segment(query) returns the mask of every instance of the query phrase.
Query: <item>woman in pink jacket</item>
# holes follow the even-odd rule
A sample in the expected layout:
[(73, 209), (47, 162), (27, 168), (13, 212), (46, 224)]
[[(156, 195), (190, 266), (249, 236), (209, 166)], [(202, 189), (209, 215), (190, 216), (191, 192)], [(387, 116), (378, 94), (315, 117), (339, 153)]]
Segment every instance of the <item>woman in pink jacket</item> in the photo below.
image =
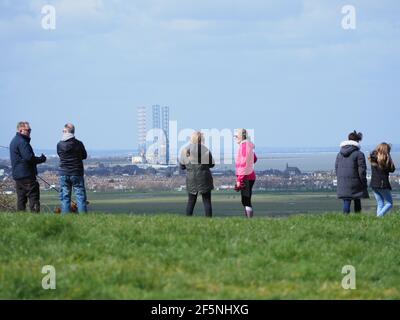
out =
[(254, 145), (249, 139), (248, 134), (246, 129), (239, 129), (235, 136), (236, 140), (239, 145), (238, 152), (236, 159), (236, 173), (237, 179), (235, 187), (235, 191), (241, 191), (241, 200), (245, 210), (245, 216), (249, 218), (253, 218), (253, 209), (251, 201), (252, 194), (252, 190), (256, 179), (256, 175), (254, 169), (254, 165), (257, 161), (256, 155), (254, 151)]

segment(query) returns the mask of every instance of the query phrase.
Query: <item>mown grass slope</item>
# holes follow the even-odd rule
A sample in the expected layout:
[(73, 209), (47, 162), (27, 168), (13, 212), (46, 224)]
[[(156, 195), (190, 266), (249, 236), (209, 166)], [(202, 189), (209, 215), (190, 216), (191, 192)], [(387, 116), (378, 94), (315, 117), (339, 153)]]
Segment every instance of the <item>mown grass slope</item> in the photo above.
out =
[[(371, 215), (352, 215), (347, 217), (339, 214), (301, 215), (281, 219), (273, 218), (258, 218), (251, 220), (240, 218), (219, 218), (208, 220), (202, 217), (189, 218), (172, 215), (139, 216), (92, 214), (81, 216), (66, 216), (19, 214), (0, 214), (0, 299), (360, 299), (400, 299), (400, 213), (393, 213), (381, 220)], [(42, 290), (43, 265), (54, 265), (57, 273), (57, 290)], [(356, 268), (357, 290), (344, 290), (341, 285), (343, 276), (341, 272), (344, 265), (352, 265)]]

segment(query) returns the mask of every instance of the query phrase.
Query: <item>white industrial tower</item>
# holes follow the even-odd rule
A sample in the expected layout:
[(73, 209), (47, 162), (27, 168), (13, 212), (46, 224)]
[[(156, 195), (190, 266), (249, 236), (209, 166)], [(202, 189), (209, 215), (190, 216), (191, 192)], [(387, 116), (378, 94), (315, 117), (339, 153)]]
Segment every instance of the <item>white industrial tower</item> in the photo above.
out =
[[(137, 113), (138, 129), (138, 145), (139, 157), (135, 157), (131, 160), (137, 163), (141, 162), (155, 164), (168, 164), (170, 160), (169, 147), (169, 107), (167, 106), (160, 107), (160, 105), (153, 105), (151, 109), (152, 113), (151, 121), (148, 117), (149, 108), (145, 107), (138, 107)], [(152, 129), (161, 129), (165, 136), (165, 139), (159, 141), (158, 137), (154, 137), (153, 146), (147, 145), (146, 137), (147, 135), (147, 122), (152, 122)]]
[(162, 109), (162, 129), (164, 132), (166, 139), (166, 144), (165, 149), (166, 147), (165, 162), (167, 164), (169, 164), (170, 159), (170, 155), (169, 136), (169, 120), (170, 122), (169, 108), (168, 106), (164, 106)]
[(138, 107), (137, 113), (138, 129), (138, 148), (139, 156), (144, 157), (146, 152), (146, 144), (147, 124), (147, 116), (146, 107)]

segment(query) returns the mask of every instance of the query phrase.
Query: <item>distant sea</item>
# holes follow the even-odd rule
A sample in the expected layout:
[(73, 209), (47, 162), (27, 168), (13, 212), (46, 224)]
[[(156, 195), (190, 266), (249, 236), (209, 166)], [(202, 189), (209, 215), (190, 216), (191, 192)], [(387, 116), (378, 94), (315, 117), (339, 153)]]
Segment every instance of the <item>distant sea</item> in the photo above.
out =
[[(298, 167), (302, 172), (323, 171), (327, 171), (334, 170), (337, 152), (321, 152), (317, 153), (281, 153), (269, 154), (262, 156), (256, 167), (257, 170), (262, 170), (273, 169), (284, 170), (286, 167), (286, 163), (290, 166)], [(392, 157), (394, 161), (398, 166), (397, 172), (400, 172), (400, 152), (393, 152)], [(368, 154), (366, 152), (366, 157)], [(367, 163), (369, 168), (368, 161)]]

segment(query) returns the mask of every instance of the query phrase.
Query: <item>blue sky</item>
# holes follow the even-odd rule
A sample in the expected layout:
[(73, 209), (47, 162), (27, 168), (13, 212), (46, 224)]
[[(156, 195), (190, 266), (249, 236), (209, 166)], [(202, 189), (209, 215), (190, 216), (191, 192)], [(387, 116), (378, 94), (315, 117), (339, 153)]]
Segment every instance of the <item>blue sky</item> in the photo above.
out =
[[(400, 2), (393, 0), (370, 1), (302, 0), (278, 1), (256, 0), (141, 0), (30, 0), (22, 1), (0, 0), (0, 144), (7, 144), (14, 134), (16, 122), (24, 118), (32, 123), (33, 143), (36, 148), (54, 148), (59, 138), (63, 124), (70, 121), (76, 124), (78, 137), (84, 141), (89, 149), (127, 149), (137, 147), (136, 106), (158, 104), (171, 106), (171, 119), (177, 120), (180, 128), (255, 128), (257, 145), (276, 147), (312, 147), (337, 146), (353, 128), (364, 131), (366, 145), (385, 141), (399, 144), (400, 92)], [(41, 28), (41, 9), (44, 4), (54, 5), (57, 11), (56, 31), (46, 31)], [(348, 4), (356, 8), (357, 30), (343, 30), (341, 7)]]

